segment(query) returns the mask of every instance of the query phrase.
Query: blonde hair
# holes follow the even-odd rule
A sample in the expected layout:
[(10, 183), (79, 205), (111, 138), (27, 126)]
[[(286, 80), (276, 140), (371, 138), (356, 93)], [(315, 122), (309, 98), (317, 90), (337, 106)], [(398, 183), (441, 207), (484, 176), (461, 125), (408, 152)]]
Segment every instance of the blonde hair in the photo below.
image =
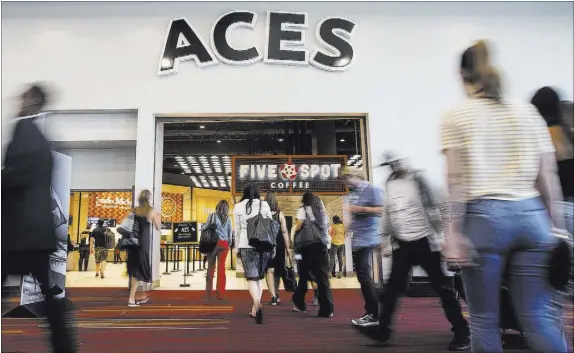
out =
[(344, 166), (342, 173), (343, 177), (355, 177), (364, 180), (366, 180), (366, 176), (364, 171), (363, 170), (356, 167), (346, 166), (345, 168)]
[(135, 214), (142, 217), (147, 217), (149, 213), (153, 208), (150, 201), (151, 197), (151, 192), (147, 189), (143, 189), (140, 193), (138, 197), (138, 204), (136, 208), (135, 206), (134, 213)]
[(466, 49), (461, 58), (461, 73), (464, 82), (478, 86), (484, 97), (499, 101), (502, 95), (501, 80), (499, 72), (491, 64), (490, 55), (490, 51), (485, 40), (479, 40), (472, 46)]

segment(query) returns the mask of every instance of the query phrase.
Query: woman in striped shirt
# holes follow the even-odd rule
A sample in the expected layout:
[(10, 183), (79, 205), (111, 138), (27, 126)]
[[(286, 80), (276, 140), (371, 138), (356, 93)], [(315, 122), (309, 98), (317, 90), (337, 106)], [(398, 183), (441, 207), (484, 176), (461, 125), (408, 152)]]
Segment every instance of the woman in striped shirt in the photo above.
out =
[(549, 259), (557, 240), (552, 234), (551, 227), (564, 228), (553, 204), (560, 199), (560, 184), (557, 177), (554, 149), (545, 122), (534, 107), (530, 104), (514, 102), (502, 98), (500, 76), (491, 65), (486, 44), (480, 41), (465, 51), (462, 56), (460, 71), (468, 98), (445, 116), (441, 128), (441, 148), (447, 159), (448, 181), (451, 212), (451, 222), (444, 250), (445, 256), (462, 267), (470, 314), (472, 352), (503, 352), (499, 332), (499, 289), (504, 265), (509, 260), (510, 289), (519, 321), (533, 350), (539, 352), (563, 352), (567, 350), (557, 292), (549, 285), (547, 277)]

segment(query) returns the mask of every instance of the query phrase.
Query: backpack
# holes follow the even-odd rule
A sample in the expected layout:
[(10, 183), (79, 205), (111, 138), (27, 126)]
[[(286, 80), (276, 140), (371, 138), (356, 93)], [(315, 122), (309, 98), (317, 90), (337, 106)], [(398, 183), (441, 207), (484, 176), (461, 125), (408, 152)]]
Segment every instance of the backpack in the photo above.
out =
[(106, 228), (104, 233), (105, 239), (106, 249), (114, 249), (116, 245), (115, 234), (108, 228)]

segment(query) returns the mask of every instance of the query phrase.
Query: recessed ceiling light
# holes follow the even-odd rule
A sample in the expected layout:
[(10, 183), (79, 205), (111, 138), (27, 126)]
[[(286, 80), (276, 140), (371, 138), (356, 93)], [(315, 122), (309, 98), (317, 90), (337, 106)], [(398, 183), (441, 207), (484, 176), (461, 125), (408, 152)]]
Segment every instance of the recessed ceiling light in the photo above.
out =
[(278, 140), (279, 142), (283, 142), (285, 140), (283, 138), (279, 138)]
[(205, 126), (204, 125), (200, 125), (199, 128), (201, 129), (205, 129)]
[(340, 139), (340, 142), (345, 142), (345, 139)]
[(221, 143), (222, 141), (221, 140), (217, 140), (217, 143)]

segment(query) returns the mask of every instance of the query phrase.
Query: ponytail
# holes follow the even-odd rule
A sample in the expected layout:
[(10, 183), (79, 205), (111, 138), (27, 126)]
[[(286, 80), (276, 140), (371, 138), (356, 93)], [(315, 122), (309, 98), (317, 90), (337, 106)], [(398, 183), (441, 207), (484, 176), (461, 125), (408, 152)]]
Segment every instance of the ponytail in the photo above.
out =
[(500, 75), (496, 69), (491, 64), (490, 59), (490, 55), (487, 44), (484, 40), (480, 40), (474, 45), (469, 48), (463, 53), (461, 63), (461, 72), (463, 79), (466, 83), (473, 84), (479, 87), (479, 91), (485, 97), (496, 101), (500, 101), (502, 97), (501, 80)]

